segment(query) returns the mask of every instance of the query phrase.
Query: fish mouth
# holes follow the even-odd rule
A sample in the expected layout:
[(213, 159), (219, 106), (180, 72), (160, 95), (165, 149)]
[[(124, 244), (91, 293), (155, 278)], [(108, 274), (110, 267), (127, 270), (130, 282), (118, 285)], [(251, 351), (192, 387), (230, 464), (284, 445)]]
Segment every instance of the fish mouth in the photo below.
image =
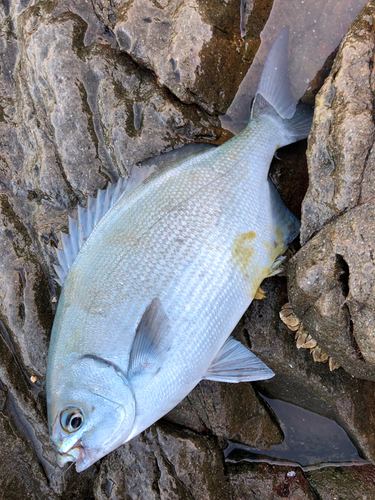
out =
[(85, 470), (93, 464), (100, 458), (104, 455), (96, 451), (89, 453), (85, 450), (81, 444), (79, 444), (74, 446), (66, 452), (57, 452), (57, 461), (59, 466), (63, 467), (70, 462), (75, 463), (75, 467), (77, 472), (81, 472)]
[(82, 445), (79, 444), (74, 446), (66, 452), (62, 452), (58, 451), (57, 456), (57, 462), (60, 467), (64, 467), (67, 463), (71, 462), (76, 463), (76, 469), (78, 464), (84, 462), (86, 458), (86, 453)]

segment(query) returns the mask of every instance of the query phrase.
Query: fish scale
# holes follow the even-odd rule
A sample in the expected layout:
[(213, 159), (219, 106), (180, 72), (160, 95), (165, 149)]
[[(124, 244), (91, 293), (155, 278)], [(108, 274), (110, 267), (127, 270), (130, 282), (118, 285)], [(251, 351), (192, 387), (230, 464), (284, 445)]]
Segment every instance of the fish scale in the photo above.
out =
[[(187, 388), (182, 391), (187, 394), (197, 383), (228, 335), (243, 314), (244, 306), (249, 304), (251, 292), (246, 277), (231, 262), (232, 248), (235, 235), (257, 228), (267, 237), (265, 223), (259, 227), (260, 212), (269, 221), (269, 215), (262, 205), (264, 190), (259, 190), (259, 171), (262, 165), (266, 169), (276, 144), (274, 125), (271, 121), (260, 128), (256, 122), (247, 132), (236, 137), (236, 148), (243, 142), (245, 152), (240, 155), (226, 151), (217, 164), (214, 157), (218, 150), (208, 154), (214, 167), (207, 166), (207, 159), (194, 160), (179, 171), (167, 172), (173, 178), (168, 182), (161, 177), (158, 188), (154, 185), (152, 197), (136, 192), (132, 195), (136, 200), (124, 200), (100, 223), (107, 226), (103, 237), (98, 227), (83, 248), (66, 281), (66, 294), (76, 294), (75, 289), (90, 289), (95, 306), (103, 310), (112, 304), (111, 315), (119, 317), (114, 329), (108, 331), (103, 339), (103, 332), (108, 314), (100, 322), (95, 318), (90, 326), (87, 320), (85, 327), (91, 329), (90, 352), (115, 362), (126, 371), (128, 360), (127, 350), (132, 343), (135, 332), (133, 328), (154, 296), (167, 296), (164, 305), (173, 326), (174, 343), (179, 343), (179, 334), (191, 340), (181, 351), (177, 350), (162, 370), (168, 375), (161, 382), (156, 380), (142, 395), (142, 400), (165, 399), (164, 383), (169, 385), (168, 407), (160, 410), (161, 415), (174, 406), (181, 393), (182, 384), (170, 385), (170, 367), (180, 363), (188, 356), (191, 361), (180, 376)], [(170, 199), (176, 205), (184, 204), (190, 230), (184, 253), (179, 252), (179, 244), (173, 242), (175, 234), (170, 232), (174, 214)], [(182, 268), (186, 266), (186, 254), (192, 262), (188, 279), (190, 287), (185, 290), (176, 288), (175, 281), (185, 282)], [(142, 235), (137, 241), (139, 252), (131, 254), (125, 243), (134, 233), (136, 228)], [(179, 325), (187, 299), (191, 310), (188, 318), (189, 330), (179, 333)], [(80, 315), (92, 316), (92, 309), (86, 307), (86, 298), (82, 306), (79, 300), (72, 317)], [(263, 273), (258, 282), (265, 278), (275, 258), (267, 254), (262, 261)], [(108, 249), (108, 239), (116, 248), (116, 257), (103, 262)], [(88, 346), (79, 336), (76, 340), (76, 351), (83, 355)], [(247, 197), (239, 198), (235, 193), (239, 186), (243, 187)], [(94, 282), (94, 291), (90, 285), (92, 271), (101, 277)], [(263, 152), (260, 145), (263, 141), (271, 144), (270, 151)], [(150, 214), (144, 207), (145, 201), (157, 209)], [(161, 257), (170, 268), (154, 266)], [(223, 184), (222, 178), (229, 170), (231, 174), (228, 183)], [(210, 244), (214, 244), (221, 237), (222, 244), (213, 251)], [(147, 276), (148, 287), (138, 280), (140, 275)], [(113, 276), (125, 283), (119, 287), (114, 286)], [(196, 367), (197, 377), (192, 377), (190, 363)], [(272, 245), (273, 233), (268, 230), (268, 242)], [(262, 244), (256, 239), (255, 254)], [(221, 262), (220, 267), (212, 266), (212, 261)], [(219, 306), (226, 297), (226, 309)], [(245, 158), (251, 158), (250, 166), (245, 163)], [(211, 214), (204, 210), (206, 206), (210, 206)], [(252, 128), (258, 131), (254, 138)], [(106, 296), (102, 304), (100, 296)], [(230, 222), (226, 219), (229, 210)], [(69, 344), (69, 334), (65, 340)], [(202, 193), (202, 187), (208, 188)], [(155, 386), (161, 390), (155, 392)]]
[[(86, 234), (85, 215), (81, 210), (78, 224), (71, 223), (72, 235), (64, 237), (64, 245), (69, 253), (70, 269), (61, 255), (62, 269), (58, 270), (61, 280), (67, 271), (54, 323), (48, 360), (48, 408), (51, 435), (59, 451), (59, 464), (76, 461), (77, 470), (83, 470), (97, 459), (138, 434), (178, 404), (202, 378), (237, 382), (272, 377), (272, 371), (236, 341), (228, 337), (253, 298), (260, 283), (271, 271), (275, 260), (298, 233), (298, 222), (285, 206), (266, 174), (276, 148), (305, 136), (312, 119), (298, 117), (288, 120), (279, 115), (272, 95), (263, 96), (260, 83), (251, 121), (244, 131), (223, 145), (153, 173), (131, 190), (124, 185), (125, 193), (112, 203), (106, 192), (102, 192), (96, 201), (88, 200), (88, 220), (97, 222), (90, 235)], [(75, 414), (81, 424), (74, 433), (69, 426), (69, 418)], [(79, 225), (86, 240), (75, 240), (75, 229)], [(105, 199), (109, 209), (107, 213), (98, 206)]]

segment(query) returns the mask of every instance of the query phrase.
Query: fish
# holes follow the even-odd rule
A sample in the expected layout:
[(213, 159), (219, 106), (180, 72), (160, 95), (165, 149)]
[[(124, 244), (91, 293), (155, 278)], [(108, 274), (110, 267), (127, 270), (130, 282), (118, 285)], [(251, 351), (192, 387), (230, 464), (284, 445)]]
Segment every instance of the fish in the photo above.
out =
[(230, 335), (255, 296), (262, 280), (278, 272), (281, 256), (299, 231), (299, 221), (285, 206), (268, 176), (269, 165), (278, 148), (307, 137), (312, 123), (312, 111), (292, 98), (287, 70), (289, 29), (285, 27), (277, 37), (267, 57), (252, 108), (249, 123), (243, 131), (218, 147), (204, 145), (187, 147), (180, 157), (177, 150), (155, 169), (155, 161), (132, 170), (130, 176), (99, 191), (96, 199), (89, 197), (86, 209), (78, 206), (78, 219), (69, 218), (69, 234), (61, 234), (62, 248), (57, 251), (58, 264), (55, 269), (62, 288), (52, 330), (47, 363), (47, 400), (49, 432), (57, 451), (57, 462), (62, 467), (69, 462), (75, 462), (77, 472), (83, 471), (98, 460), (139, 434), (171, 410), (203, 379), (235, 383), (267, 379), (275, 375), (258, 357)]

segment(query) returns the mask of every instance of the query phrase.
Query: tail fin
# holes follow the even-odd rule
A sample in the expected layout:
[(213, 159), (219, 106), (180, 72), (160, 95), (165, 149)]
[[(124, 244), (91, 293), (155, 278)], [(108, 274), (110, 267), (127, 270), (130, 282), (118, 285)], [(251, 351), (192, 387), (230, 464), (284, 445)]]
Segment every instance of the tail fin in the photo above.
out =
[(279, 121), (282, 120), (282, 125), (284, 130), (283, 139), (281, 146), (300, 140), (308, 136), (312, 123), (313, 113), (312, 109), (308, 106), (301, 103), (297, 105), (297, 101), (292, 97), (288, 72), (288, 57), (289, 27), (285, 26), (275, 40), (266, 59), (254, 101), (251, 114), (251, 118), (255, 118), (263, 115), (268, 115)]

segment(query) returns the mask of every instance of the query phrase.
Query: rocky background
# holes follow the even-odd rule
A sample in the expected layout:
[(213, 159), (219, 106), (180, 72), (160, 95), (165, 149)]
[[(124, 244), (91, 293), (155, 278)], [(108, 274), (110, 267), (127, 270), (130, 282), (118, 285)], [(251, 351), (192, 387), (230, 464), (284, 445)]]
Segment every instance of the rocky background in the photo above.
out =
[[(224, 462), (227, 439), (265, 450), (283, 441), (283, 433), (274, 414), (258, 392), (287, 401), (334, 419), (344, 428), (363, 457), (375, 464), (375, 278), (374, 179), (375, 175), (373, 78), (375, 1), (368, 2), (342, 42), (331, 71), (316, 99), (315, 118), (305, 161), (306, 142), (285, 148), (274, 162), (271, 175), (291, 210), (302, 216), (301, 247), (289, 262), (288, 279), (275, 276), (263, 284), (267, 299), (253, 303), (238, 326), (235, 334), (273, 369), (277, 375), (266, 383), (230, 385), (204, 381), (166, 418), (83, 473), (59, 469), (46, 426), (45, 373), (49, 337), (60, 289), (53, 280), (54, 248), (59, 244), (58, 231), (67, 229), (68, 215), (75, 215), (78, 202), (84, 206), (88, 195), (125, 175), (134, 163), (193, 141), (220, 144), (232, 135), (220, 127), (219, 115), (225, 113), (260, 44), (260, 35), (273, 3), (269, 0), (186, 0), (182, 2), (175, 0), (2, 0), (0, 8), (0, 499), (139, 499), (143, 500), (206, 499), (374, 499), (375, 466), (335, 467), (304, 471), (297, 467), (245, 462)], [(289, 300), (304, 328), (341, 367), (331, 373), (327, 363), (315, 363), (309, 352), (296, 350), (294, 336), (279, 319), (280, 307)]]

